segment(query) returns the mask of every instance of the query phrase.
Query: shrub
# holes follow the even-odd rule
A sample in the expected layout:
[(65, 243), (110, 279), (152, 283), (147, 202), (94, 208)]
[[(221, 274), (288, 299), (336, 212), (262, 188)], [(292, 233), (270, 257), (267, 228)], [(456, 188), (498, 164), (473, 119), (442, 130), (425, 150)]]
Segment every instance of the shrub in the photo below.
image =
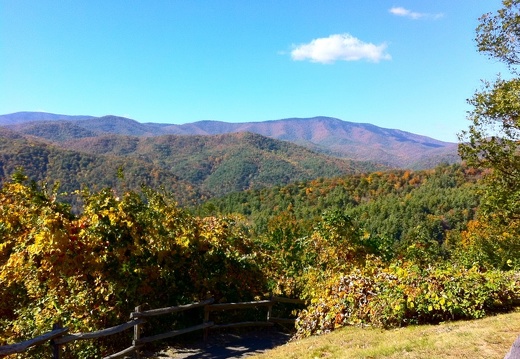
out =
[[(253, 245), (242, 232), (236, 218), (230, 217), (195, 218), (177, 207), (175, 201), (168, 195), (145, 189), (142, 193), (128, 192), (120, 197), (108, 189), (93, 193), (83, 192), (84, 210), (77, 216), (72, 215), (68, 207), (57, 203), (55, 191), (51, 193), (33, 184), (27, 185), (19, 181), (4, 185), (0, 193), (0, 345), (31, 338), (49, 330), (56, 321), (60, 321), (73, 332), (88, 332), (120, 324), (125, 321), (135, 306), (146, 303), (153, 308), (183, 304), (213, 296), (218, 300), (248, 300), (265, 293), (265, 280), (254, 259), (255, 253)], [(98, 357), (106, 345), (118, 345), (108, 340), (101, 345), (88, 341), (74, 357)]]
[(477, 268), (468, 268), (457, 266), (441, 265), (422, 268), (410, 262), (398, 263), (388, 266), (383, 265), (377, 260), (371, 259), (364, 268), (356, 268), (345, 274), (332, 277), (322, 285), (317, 287), (311, 305), (301, 313), (297, 321), (297, 338), (327, 332), (346, 325), (365, 324), (383, 327), (395, 327), (410, 324), (436, 323), (447, 320), (480, 318), (489, 313), (510, 309), (514, 301), (520, 298), (520, 280), (518, 275), (512, 272), (492, 271), (481, 271)]

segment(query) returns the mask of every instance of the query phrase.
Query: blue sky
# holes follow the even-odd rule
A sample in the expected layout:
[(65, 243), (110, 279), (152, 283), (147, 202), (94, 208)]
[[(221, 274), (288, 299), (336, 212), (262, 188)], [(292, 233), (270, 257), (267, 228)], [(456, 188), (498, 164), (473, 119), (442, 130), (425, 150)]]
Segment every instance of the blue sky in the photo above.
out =
[(331, 116), (347, 121), (369, 123), (388, 128), (396, 128), (447, 141), (456, 141), (456, 134), (468, 126), (466, 101), (481, 85), (481, 79), (493, 79), (499, 72), (506, 73), (505, 67), (477, 52), (474, 37), (479, 15), (501, 8), (499, 0), (346, 0), (342, 1), (278, 0), (247, 1), (205, 0), (123, 0), (96, 1), (0, 0), (0, 115), (21, 111), (38, 111), (74, 115), (122, 115), (141, 122), (186, 123), (202, 120), (215, 120), (233, 122), (262, 121), (293, 117)]

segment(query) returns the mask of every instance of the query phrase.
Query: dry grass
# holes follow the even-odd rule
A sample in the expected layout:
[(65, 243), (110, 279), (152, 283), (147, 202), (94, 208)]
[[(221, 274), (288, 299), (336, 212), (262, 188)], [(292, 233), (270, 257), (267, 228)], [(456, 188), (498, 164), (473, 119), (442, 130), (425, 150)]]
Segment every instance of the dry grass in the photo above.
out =
[(479, 320), (454, 322), (431, 326), (416, 326), (391, 330), (385, 330), (370, 328), (345, 328), (332, 333), (286, 344), (263, 354), (251, 357), (257, 359), (282, 359), (349, 358), (439, 358), (503, 358), (520, 332), (520, 310), (513, 313), (499, 315)]

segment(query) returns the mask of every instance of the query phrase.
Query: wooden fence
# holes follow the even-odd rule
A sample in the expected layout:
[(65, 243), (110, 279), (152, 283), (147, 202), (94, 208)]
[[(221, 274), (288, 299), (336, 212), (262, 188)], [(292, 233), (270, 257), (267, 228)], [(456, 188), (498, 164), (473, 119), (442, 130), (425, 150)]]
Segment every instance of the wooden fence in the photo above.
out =
[[(79, 340), (91, 340), (110, 336), (133, 328), (134, 332), (132, 345), (121, 351), (105, 357), (104, 359), (120, 358), (126, 355), (133, 354), (135, 358), (139, 358), (139, 349), (148, 343), (196, 331), (202, 330), (204, 334), (204, 339), (207, 340), (210, 329), (245, 327), (245, 326), (272, 326), (276, 323), (285, 324), (294, 324), (295, 319), (281, 318), (272, 317), (273, 306), (277, 303), (305, 304), (304, 300), (278, 297), (272, 297), (268, 300), (234, 303), (224, 303), (214, 304), (213, 298), (200, 302), (178, 306), (142, 311), (140, 306), (135, 308), (135, 311), (130, 314), (130, 321), (113, 327), (93, 332), (68, 334), (68, 328), (62, 328), (60, 324), (56, 324), (51, 331), (29, 340), (15, 344), (0, 346), (0, 357), (25, 351), (31, 347), (41, 345), (50, 342), (54, 359), (59, 359), (61, 354), (61, 346)], [(204, 319), (202, 323), (188, 328), (171, 331), (147, 337), (142, 337), (142, 325), (147, 322), (146, 318), (190, 310), (199, 307), (204, 307)], [(211, 312), (252, 308), (267, 307), (266, 321), (246, 321), (234, 323), (214, 323), (211, 319)]]

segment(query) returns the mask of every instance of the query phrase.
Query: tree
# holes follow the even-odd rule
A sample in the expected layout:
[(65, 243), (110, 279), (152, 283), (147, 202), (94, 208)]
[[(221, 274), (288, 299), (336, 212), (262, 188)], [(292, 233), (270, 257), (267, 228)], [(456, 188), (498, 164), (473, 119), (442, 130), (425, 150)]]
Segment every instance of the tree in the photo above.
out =
[(520, 207), (520, 80), (517, 67), (520, 63), (520, 0), (503, 0), (503, 7), (494, 14), (489, 13), (482, 16), (477, 30), (476, 40), (479, 51), (506, 64), (511, 72), (511, 78), (507, 80), (499, 77), (492, 82), (486, 80), (482, 89), (467, 101), (474, 107), (467, 117), (472, 123), (467, 131), (463, 131), (459, 136), (459, 155), (470, 165), (490, 170), (484, 187), (481, 213), (481, 219), (487, 222), (499, 237), (503, 235), (519, 234)]
[(496, 14), (486, 13), (479, 19), (480, 23), (476, 30), (477, 34), (476, 39), (479, 51), (484, 53), (492, 58), (497, 59), (505, 63), (513, 72), (517, 73), (515, 68), (520, 62), (520, 15), (519, 11), (520, 4), (520, 0), (503, 0), (503, 8), (498, 10)]
[(520, 79), (503, 80), (499, 78), (493, 83), (486, 83), (484, 90), (475, 94), (469, 102), (475, 107), (469, 115), (469, 119), (473, 122), (469, 130), (462, 133), (461, 140), (470, 140), (459, 145), (460, 156), (471, 165), (491, 169), (492, 173), (488, 177), (490, 187), (486, 196), (487, 200), (483, 202), (485, 209), (493, 211), (500, 209), (504, 219), (520, 219), (520, 209), (518, 205), (520, 197), (520, 158), (519, 151), (520, 129)]

